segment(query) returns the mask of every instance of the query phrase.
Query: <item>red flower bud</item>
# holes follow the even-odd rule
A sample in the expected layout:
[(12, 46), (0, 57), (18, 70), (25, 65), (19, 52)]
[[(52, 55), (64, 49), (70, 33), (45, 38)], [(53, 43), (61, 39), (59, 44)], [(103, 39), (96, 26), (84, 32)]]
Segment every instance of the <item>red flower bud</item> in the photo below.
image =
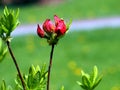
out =
[(37, 29), (37, 34), (42, 38), (44, 38), (45, 34), (45, 32), (40, 28), (39, 23)]
[(56, 15), (54, 15), (54, 19), (55, 23), (56, 26), (59, 22), (60, 21), (62, 20)]
[(53, 22), (50, 21), (50, 19), (46, 19), (46, 20), (43, 25), (43, 28), (46, 33), (53, 33), (55, 29), (55, 25), (51, 23)]
[(57, 36), (60, 36), (65, 34), (66, 30), (67, 29), (65, 23), (63, 22), (65, 21), (61, 19), (55, 15), (54, 17), (55, 21), (56, 28), (55, 29), (55, 33), (57, 33)]
[(44, 28), (42, 30), (38, 24), (37, 30), (37, 34), (42, 38), (46, 38), (49, 44), (51, 45), (52, 44), (56, 44), (60, 38), (62, 36), (66, 33), (67, 29), (67, 27), (63, 19), (60, 18), (56, 15), (54, 15), (54, 19), (55, 23), (53, 24), (50, 19), (46, 19), (46, 21), (44, 22), (42, 27)]

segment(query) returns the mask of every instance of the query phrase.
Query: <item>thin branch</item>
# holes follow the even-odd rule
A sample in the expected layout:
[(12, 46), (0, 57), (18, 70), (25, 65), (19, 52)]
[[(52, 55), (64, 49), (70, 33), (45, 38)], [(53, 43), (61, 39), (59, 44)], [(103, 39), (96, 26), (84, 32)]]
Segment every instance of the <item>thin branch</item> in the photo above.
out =
[(10, 46), (10, 42), (8, 41), (6, 42), (9, 50), (9, 52), (11, 56), (17, 70), (19, 76), (24, 90), (26, 90), (24, 81), (21, 74), (19, 67), (13, 53), (11, 47)]

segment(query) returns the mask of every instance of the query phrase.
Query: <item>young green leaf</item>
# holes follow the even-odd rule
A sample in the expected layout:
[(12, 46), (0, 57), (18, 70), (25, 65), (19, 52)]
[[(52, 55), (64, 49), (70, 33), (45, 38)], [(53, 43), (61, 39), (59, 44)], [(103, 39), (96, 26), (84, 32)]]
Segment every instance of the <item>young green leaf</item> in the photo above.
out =
[(100, 76), (99, 77), (96, 81), (93, 86), (93, 90), (97, 85), (98, 87), (98, 85), (102, 79), (103, 76), (102, 75)]
[(3, 79), (2, 84), (0, 88), (0, 90), (6, 90), (6, 84), (4, 80)]
[(2, 39), (0, 37), (0, 62), (3, 60), (6, 55), (8, 50), (7, 46), (4, 46)]
[(27, 82), (27, 86), (29, 89), (36, 90), (43, 90), (44, 86), (45, 88), (46, 82), (46, 76), (45, 65), (43, 65), (41, 69), (39, 66), (35, 67), (32, 65), (29, 70), (29, 74), (27, 75), (28, 77), (24, 80)]
[(61, 90), (64, 90), (64, 86), (63, 87), (62, 85)]
[(87, 76), (82, 76), (82, 83), (85, 87), (90, 88), (90, 82), (89, 78), (85, 77)]
[(85, 71), (81, 71), (82, 75), (82, 83), (78, 82), (77, 81), (78, 85), (79, 85), (85, 90), (92, 90), (99, 84), (102, 79), (102, 78), (100, 75), (98, 78), (98, 70), (96, 66), (94, 66), (92, 74), (88, 74), (83, 72)]
[(67, 32), (70, 27), (72, 23), (72, 19), (70, 19), (70, 21), (66, 24), (67, 28)]
[(15, 11), (11, 9), (11, 10), (6, 7), (5, 6), (3, 14), (0, 19), (0, 36), (3, 38), (8, 39), (8, 37), (10, 37), (12, 31), (16, 29), (15, 28), (19, 25), (18, 15), (19, 17), (19, 8), (15, 14)]

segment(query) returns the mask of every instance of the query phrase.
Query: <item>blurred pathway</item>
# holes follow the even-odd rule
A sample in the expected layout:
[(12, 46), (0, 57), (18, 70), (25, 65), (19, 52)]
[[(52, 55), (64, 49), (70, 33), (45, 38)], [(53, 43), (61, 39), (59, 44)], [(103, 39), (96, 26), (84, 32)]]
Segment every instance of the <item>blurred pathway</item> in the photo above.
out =
[[(91, 30), (99, 28), (111, 27), (112, 28), (120, 27), (120, 17), (111, 17), (109, 18), (101, 18), (97, 19), (85, 20), (77, 21), (73, 21), (70, 28), (70, 31), (81, 30)], [(19, 25), (16, 29), (12, 34), (14, 36), (18, 35), (31, 34), (35, 34), (36, 32), (37, 24), (27, 24), (29, 25), (25, 24), (27, 25)]]

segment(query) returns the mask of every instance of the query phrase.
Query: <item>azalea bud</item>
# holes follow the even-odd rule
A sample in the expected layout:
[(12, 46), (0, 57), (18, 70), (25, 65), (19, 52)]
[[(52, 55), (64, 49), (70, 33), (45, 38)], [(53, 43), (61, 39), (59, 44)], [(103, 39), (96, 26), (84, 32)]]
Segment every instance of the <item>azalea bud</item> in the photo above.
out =
[(65, 34), (68, 28), (63, 19), (60, 18), (56, 15), (54, 15), (54, 19), (55, 23), (53, 24), (50, 19), (45, 19), (47, 20), (43, 23), (42, 28), (43, 26), (43, 30), (41, 29), (39, 25), (38, 26), (37, 31), (38, 35), (42, 38), (46, 38), (49, 44), (49, 45), (56, 44), (57, 44), (57, 43), (61, 37), (62, 36)]
[(45, 32), (40, 28), (39, 23), (37, 29), (37, 34), (42, 38), (44, 38), (45, 34)]
[(64, 35), (66, 31), (66, 26), (63, 20), (59, 21), (59, 22), (56, 26), (55, 32), (56, 32), (58, 36)]
[(54, 15), (54, 19), (55, 23), (56, 26), (59, 22), (60, 21), (62, 20), (56, 15)]
[(46, 33), (53, 33), (55, 29), (54, 23), (53, 25), (51, 21), (49, 20), (51, 19), (46, 19), (46, 20), (43, 25), (43, 28)]

